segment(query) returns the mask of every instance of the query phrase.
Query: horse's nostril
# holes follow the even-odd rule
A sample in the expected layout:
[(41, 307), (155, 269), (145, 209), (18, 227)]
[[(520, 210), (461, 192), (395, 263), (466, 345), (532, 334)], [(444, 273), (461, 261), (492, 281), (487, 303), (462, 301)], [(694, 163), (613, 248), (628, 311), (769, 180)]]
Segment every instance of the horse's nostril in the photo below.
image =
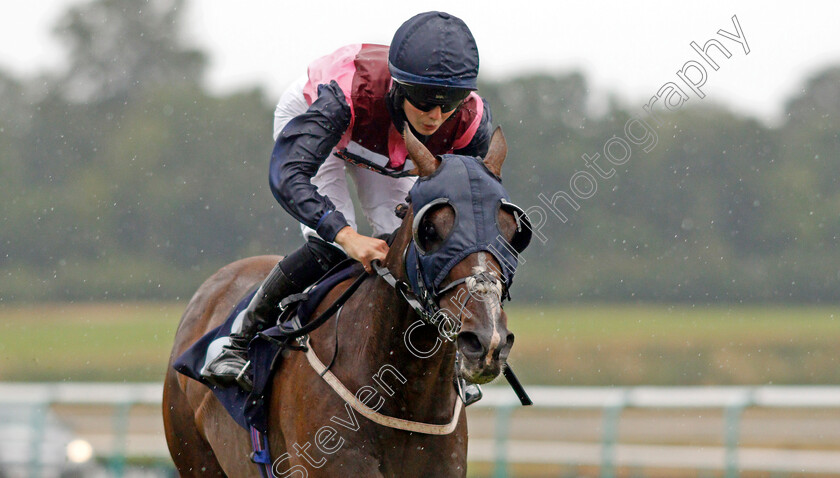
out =
[(476, 334), (472, 332), (460, 332), (457, 338), (458, 349), (466, 356), (469, 358), (477, 360), (484, 355), (485, 351), (484, 347)]
[(513, 333), (509, 333), (506, 337), (505, 342), (503, 346), (499, 347), (498, 352), (498, 356), (501, 360), (506, 361), (514, 342), (515, 337)]

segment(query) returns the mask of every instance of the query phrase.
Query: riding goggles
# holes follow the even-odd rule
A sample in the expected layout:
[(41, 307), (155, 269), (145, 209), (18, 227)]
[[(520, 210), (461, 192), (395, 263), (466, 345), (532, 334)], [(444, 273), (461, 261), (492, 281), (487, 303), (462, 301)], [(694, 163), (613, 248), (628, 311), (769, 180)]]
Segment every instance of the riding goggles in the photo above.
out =
[(417, 109), (424, 112), (428, 112), (439, 106), (442, 113), (447, 113), (454, 110), (468, 97), (472, 90), (467, 89), (442, 87), (398, 82), (407, 100)]

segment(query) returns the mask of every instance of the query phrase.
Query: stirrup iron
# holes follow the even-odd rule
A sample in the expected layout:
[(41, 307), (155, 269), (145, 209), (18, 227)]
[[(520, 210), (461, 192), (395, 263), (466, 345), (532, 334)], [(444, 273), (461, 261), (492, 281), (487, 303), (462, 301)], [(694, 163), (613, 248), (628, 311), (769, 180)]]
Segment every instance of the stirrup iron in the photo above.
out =
[(253, 382), (252, 378), (248, 374), (248, 372), (251, 367), (251, 362), (249, 359), (245, 364), (242, 369), (239, 373), (236, 378), (236, 383), (245, 391), (250, 393), (253, 389)]

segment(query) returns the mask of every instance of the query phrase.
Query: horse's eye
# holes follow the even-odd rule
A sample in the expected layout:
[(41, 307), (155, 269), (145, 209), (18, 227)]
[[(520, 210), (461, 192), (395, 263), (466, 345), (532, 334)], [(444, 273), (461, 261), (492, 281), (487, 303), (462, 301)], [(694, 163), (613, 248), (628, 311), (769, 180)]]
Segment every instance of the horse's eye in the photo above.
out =
[(438, 234), (434, 225), (431, 221), (424, 221), (423, 226), (423, 231), (422, 231), (424, 239), (429, 240), (433, 240), (438, 238)]
[(425, 250), (428, 250), (432, 248), (434, 243), (436, 243), (439, 239), (437, 231), (433, 222), (426, 217), (421, 223), (418, 232), (419, 245)]
[[(447, 204), (436, 204), (422, 213), (416, 226), (415, 237), (418, 248), (423, 253), (432, 253), (439, 248), (451, 232), (456, 218), (454, 209)], [(443, 208), (452, 210), (451, 214)]]

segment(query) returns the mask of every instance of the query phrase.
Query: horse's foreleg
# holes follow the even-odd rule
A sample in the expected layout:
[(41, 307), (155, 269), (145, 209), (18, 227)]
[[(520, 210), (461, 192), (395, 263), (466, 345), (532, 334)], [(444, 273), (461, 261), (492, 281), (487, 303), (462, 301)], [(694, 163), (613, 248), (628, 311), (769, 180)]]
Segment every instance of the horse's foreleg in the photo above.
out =
[[(389, 475), (382, 474), (380, 460), (366, 452), (362, 453), (355, 450), (340, 450), (336, 454), (325, 456), (305, 443), (304, 446), (293, 447), (287, 452), (274, 458), (273, 468), (277, 476), (304, 476), (308, 478), (331, 478), (344, 476), (374, 478), (384, 478)], [(402, 475), (391, 475), (395, 477)]]
[[(201, 392), (201, 401), (193, 404), (195, 411), (195, 423), (208, 443), (215, 452), (215, 458), (226, 475), (232, 477), (260, 477), (257, 466), (251, 461), (250, 456), (252, 452), (250, 438), (247, 431), (235, 423), (228, 413), (210, 390), (194, 381), (196, 393)], [(193, 391), (189, 390), (189, 396), (193, 398)]]
[(179, 476), (183, 477), (226, 476), (218, 462), (213, 450), (200, 433), (193, 418), (194, 414), (183, 391), (179, 385), (176, 372), (170, 368), (164, 384), (163, 405), (163, 413), (165, 433), (168, 447)]

